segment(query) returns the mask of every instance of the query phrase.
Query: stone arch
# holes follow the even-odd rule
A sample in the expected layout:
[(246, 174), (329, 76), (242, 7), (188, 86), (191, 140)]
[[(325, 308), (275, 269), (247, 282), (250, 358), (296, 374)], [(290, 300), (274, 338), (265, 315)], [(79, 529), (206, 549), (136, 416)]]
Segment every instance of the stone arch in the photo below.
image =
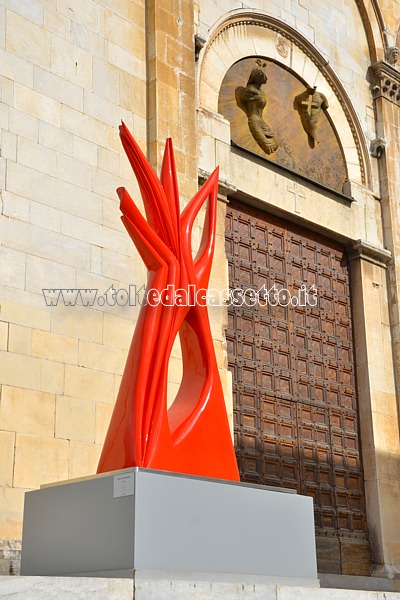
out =
[(384, 58), (384, 52), (385, 48), (391, 45), (390, 42), (381, 9), (377, 0), (356, 0), (357, 7), (361, 16), (369, 49), (371, 61), (373, 63)]
[(318, 89), (327, 97), (330, 108), (329, 113), (335, 124), (343, 149), (347, 165), (350, 181), (362, 185), (372, 188), (372, 178), (370, 158), (366, 139), (361, 124), (351, 101), (344, 87), (331, 65), (324, 57), (308, 40), (292, 27), (273, 17), (260, 12), (232, 11), (229, 17), (216, 24), (199, 62), (198, 77), (199, 101), (201, 107), (214, 113), (218, 113), (218, 97), (221, 84), (227, 70), (237, 61), (246, 56), (266, 56), (295, 72), (310, 85), (318, 85)]

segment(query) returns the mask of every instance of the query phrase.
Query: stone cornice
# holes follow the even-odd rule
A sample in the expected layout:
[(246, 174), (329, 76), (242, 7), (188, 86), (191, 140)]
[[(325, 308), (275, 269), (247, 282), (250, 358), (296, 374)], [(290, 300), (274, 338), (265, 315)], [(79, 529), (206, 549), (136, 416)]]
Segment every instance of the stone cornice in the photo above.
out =
[(386, 268), (392, 256), (391, 252), (383, 248), (375, 246), (364, 240), (359, 239), (359, 240), (352, 242), (346, 249), (348, 260), (350, 262), (357, 259), (362, 259), (377, 265), (381, 267)]
[(384, 61), (380, 61), (369, 67), (369, 72), (372, 85), (372, 94), (374, 99), (382, 97), (392, 102), (398, 106), (400, 106), (400, 72), (395, 67)]

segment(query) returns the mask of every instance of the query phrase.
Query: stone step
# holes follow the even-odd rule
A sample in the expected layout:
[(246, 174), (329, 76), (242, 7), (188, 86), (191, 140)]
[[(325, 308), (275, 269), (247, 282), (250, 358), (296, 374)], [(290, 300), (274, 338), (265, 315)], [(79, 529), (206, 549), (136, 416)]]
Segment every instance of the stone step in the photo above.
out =
[(243, 584), (236, 582), (161, 579), (151, 578), (147, 579), (131, 578), (118, 579), (73, 577), (55, 577), (5, 576), (0, 578), (0, 600), (50, 600), (54, 598), (58, 600), (219, 600), (232, 600), (400, 600), (400, 593), (381, 591), (303, 587), (295, 587), (282, 585), (250, 584)]
[(331, 574), (319, 574), (320, 586), (323, 588), (334, 588), (356, 590), (381, 591), (384, 592), (400, 592), (400, 579), (392, 579), (381, 577), (357, 576), (350, 576)]

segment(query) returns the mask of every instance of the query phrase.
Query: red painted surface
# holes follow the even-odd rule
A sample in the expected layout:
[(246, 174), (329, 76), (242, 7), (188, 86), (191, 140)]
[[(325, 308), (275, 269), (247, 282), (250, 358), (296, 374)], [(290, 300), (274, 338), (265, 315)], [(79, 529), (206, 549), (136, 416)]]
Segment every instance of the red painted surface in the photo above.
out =
[[(147, 220), (143, 217), (124, 187), (118, 189), (123, 223), (136, 246), (148, 270), (147, 289), (156, 289), (159, 295), (169, 284), (189, 295), (190, 302), (155, 305), (155, 295), (149, 299), (153, 302), (142, 305), (129, 352), (123, 377), (98, 467), (98, 473), (136, 466), (237, 481), (239, 477), (214, 350), (205, 302), (196, 297), (198, 290), (207, 289), (215, 243), (216, 212), (218, 181), (218, 168), (214, 172), (181, 213), (180, 208), (172, 141), (167, 139), (160, 179), (156, 175), (126, 126), (122, 124), (120, 128), (121, 140), (139, 184), (145, 208)], [(170, 355), (177, 333), (180, 337), (183, 362), (183, 377), (179, 391), (171, 407), (167, 410), (167, 378)], [(196, 257), (192, 259), (191, 236), (194, 221), (200, 209), (207, 202), (205, 221), (200, 247)]]

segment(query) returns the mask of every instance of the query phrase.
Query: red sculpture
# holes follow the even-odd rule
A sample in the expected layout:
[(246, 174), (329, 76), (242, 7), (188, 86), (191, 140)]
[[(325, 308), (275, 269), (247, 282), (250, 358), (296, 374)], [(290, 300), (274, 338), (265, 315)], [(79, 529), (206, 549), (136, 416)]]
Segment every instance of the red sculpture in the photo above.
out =
[[(161, 172), (159, 179), (127, 128), (123, 123), (120, 128), (121, 141), (139, 183), (147, 218), (143, 217), (124, 187), (118, 189), (123, 222), (148, 269), (147, 302), (141, 307), (120, 388), (98, 466), (98, 473), (136, 466), (216, 478), (239, 481), (239, 477), (211, 335), (206, 304), (206, 291), (209, 280), (215, 239), (218, 168), (180, 214), (178, 191), (172, 141), (167, 140)], [(183, 376), (179, 391), (171, 407), (167, 410), (167, 379), (169, 359), (175, 338), (179, 332), (182, 350)], [(207, 207), (201, 243), (196, 258), (192, 259), (191, 236), (194, 221), (201, 207), (207, 201)]]

